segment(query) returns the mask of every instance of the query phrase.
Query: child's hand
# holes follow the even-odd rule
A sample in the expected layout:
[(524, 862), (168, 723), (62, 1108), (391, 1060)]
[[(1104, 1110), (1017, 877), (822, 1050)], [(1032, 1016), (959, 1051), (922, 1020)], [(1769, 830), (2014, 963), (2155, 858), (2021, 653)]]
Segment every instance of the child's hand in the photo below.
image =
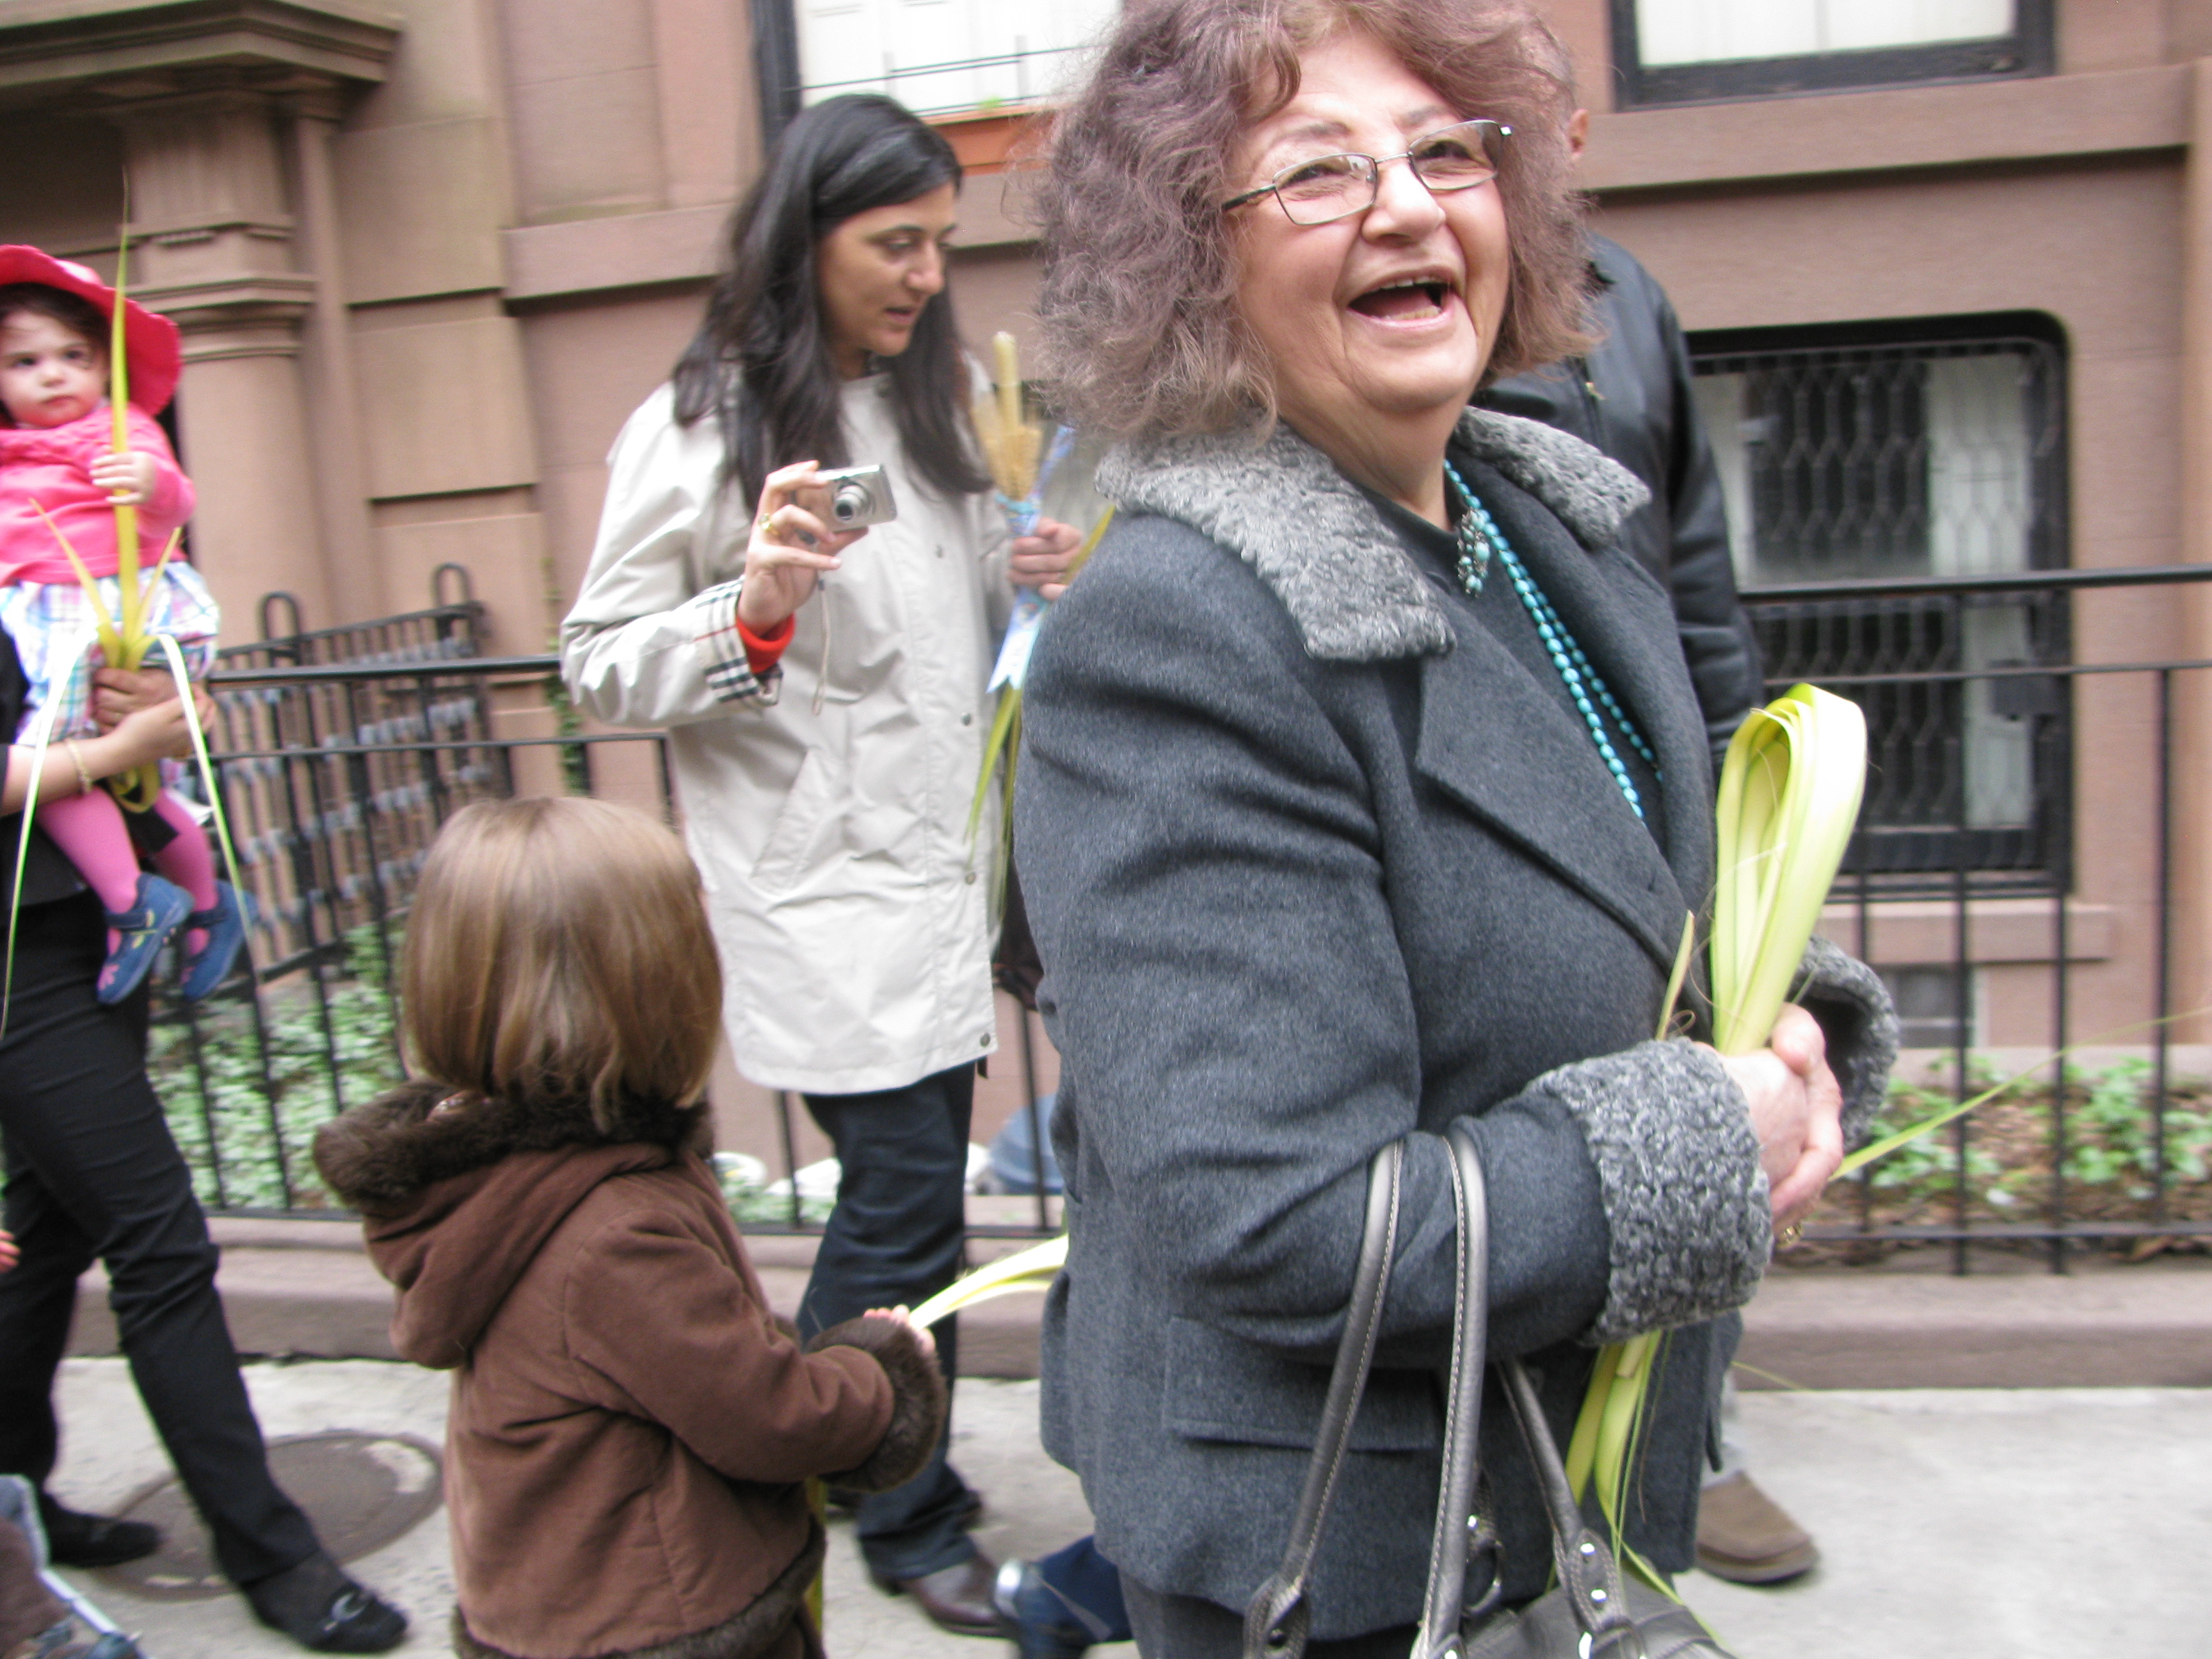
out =
[(145, 452), (126, 451), (105, 454), (88, 469), (92, 483), (107, 492), (112, 505), (144, 506), (159, 481), (155, 459)]
[(149, 665), (134, 672), (106, 665), (94, 672), (92, 708), (94, 719), (101, 732), (112, 731), (128, 715), (141, 709), (176, 700), (178, 694), (175, 682), (167, 666)]
[(933, 1334), (927, 1328), (915, 1323), (907, 1307), (902, 1304), (895, 1308), (870, 1310), (862, 1316), (890, 1321), (906, 1328), (916, 1340), (927, 1357), (933, 1359), (937, 1354)]
[[(146, 762), (164, 759), (184, 759), (195, 753), (182, 700), (175, 699), (131, 713), (108, 734), (108, 739), (117, 744), (123, 763), (117, 770), (128, 770)], [(211, 699), (194, 687), (204, 730), (215, 714)]]
[(20, 1259), (20, 1254), (13, 1237), (3, 1230), (0, 1230), (0, 1272), (5, 1272), (16, 1266)]

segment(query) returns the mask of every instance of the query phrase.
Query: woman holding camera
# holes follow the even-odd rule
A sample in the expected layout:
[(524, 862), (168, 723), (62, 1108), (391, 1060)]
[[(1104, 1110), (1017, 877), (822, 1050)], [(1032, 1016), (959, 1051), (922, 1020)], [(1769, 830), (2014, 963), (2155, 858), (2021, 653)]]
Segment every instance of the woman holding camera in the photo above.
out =
[[(808, 1335), (872, 1308), (916, 1303), (954, 1278), (962, 1262), (965, 1161), (975, 1066), (995, 1047), (988, 907), (995, 825), (965, 830), (991, 716), (985, 684), (1011, 599), (1008, 578), (1053, 592), (1078, 544), (1077, 532), (1053, 522), (1010, 545), (968, 422), (978, 381), (958, 344), (944, 285), (962, 173), (945, 138), (887, 99), (855, 95), (814, 105), (793, 122), (733, 218), (726, 270), (675, 375), (635, 413), (617, 442), (598, 544), (582, 592), (562, 632), (565, 680), (581, 708), (612, 724), (666, 728), (690, 847), (703, 874), (726, 977), (725, 1024), (737, 1064), (757, 1084), (800, 1092), (842, 1160), (842, 1182), (799, 1317)], [(940, 1450), (908, 1486), (859, 1501), (857, 1529), (872, 1574), (950, 1629), (991, 1633), (990, 1571), (963, 1530), (977, 1504)], [(824, 468), (880, 466), (834, 505)], [(949, 1322), (936, 1331), (945, 1374), (956, 1375), (957, 1335)]]

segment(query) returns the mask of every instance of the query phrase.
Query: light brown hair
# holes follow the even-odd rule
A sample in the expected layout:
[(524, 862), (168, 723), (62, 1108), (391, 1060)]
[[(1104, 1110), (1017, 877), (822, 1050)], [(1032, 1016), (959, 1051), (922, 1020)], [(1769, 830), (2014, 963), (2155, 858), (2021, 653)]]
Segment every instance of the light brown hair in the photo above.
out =
[(435, 839), (423, 869), (409, 925), (401, 980), (404, 1030), (414, 1067), (428, 1080), (520, 1106), (586, 1103), (597, 1127), (613, 1133), (623, 1101), (689, 1105), (702, 1093), (715, 1051), (722, 981), (695, 866), (674, 834), (644, 814), (593, 799), (542, 798), (474, 804), (455, 815)]
[(1087, 82), (1056, 119), (1049, 166), (1034, 200), (1042, 230), (1042, 278), (1037, 306), (1055, 398), (1076, 424), (1104, 438), (1129, 438), (1265, 428), (1275, 416), (1275, 396), (1267, 360), (1237, 313), (1237, 259), (1222, 203), (1250, 181), (1231, 176), (1247, 133), (1297, 94), (1299, 53), (1343, 29), (1371, 34), (1468, 118), (1495, 118), (1513, 129), (1501, 146), (1498, 180), (1513, 260), (1505, 308), (1484, 383), (1586, 349), (1587, 261), (1565, 136), (1572, 92), (1556, 69), (1566, 60), (1557, 41), (1522, 0), (1130, 0)]

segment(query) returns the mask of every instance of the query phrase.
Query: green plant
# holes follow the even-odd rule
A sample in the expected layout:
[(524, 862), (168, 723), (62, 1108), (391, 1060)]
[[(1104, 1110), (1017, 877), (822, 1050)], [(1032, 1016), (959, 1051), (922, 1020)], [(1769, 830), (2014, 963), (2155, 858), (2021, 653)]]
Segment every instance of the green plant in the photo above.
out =
[[(2126, 1058), (2087, 1079), (2084, 1097), (2068, 1112), (2068, 1141), (2064, 1168), (2069, 1182), (2094, 1186), (2126, 1182), (2130, 1198), (2150, 1198), (2158, 1166), (2156, 1121), (2145, 1088), (2152, 1069), (2147, 1060)], [(2212, 1111), (2201, 1101), (2174, 1099), (2170, 1093), (2164, 1120), (2169, 1176), (2181, 1181), (2203, 1182), (2212, 1173)]]
[(173, 1132), (193, 1172), (196, 1191), (204, 1205), (230, 1208), (333, 1207), (335, 1202), (316, 1177), (308, 1152), (315, 1131), (343, 1107), (369, 1099), (403, 1079), (395, 1040), (394, 1011), (373, 927), (366, 924), (346, 933), (342, 970), (318, 984), (303, 976), (263, 991), (259, 1022), (251, 1004), (159, 1021), (150, 1034), (148, 1066)]
[[(1903, 1204), (1917, 1205), (1954, 1194), (1959, 1181), (1956, 1145), (1950, 1134), (1938, 1132), (1908, 1143), (1868, 1167), (1867, 1177), (1875, 1194)], [(1869, 1131), (1869, 1139), (1876, 1139), (1923, 1121), (1951, 1103), (1949, 1090), (1894, 1079), (1882, 1108)], [(1999, 1180), (2004, 1173), (1994, 1155), (1970, 1137), (1966, 1161), (1968, 1191)], [(1988, 1087), (1976, 1074), (1976, 1058), (1969, 1058), (1969, 1087)]]

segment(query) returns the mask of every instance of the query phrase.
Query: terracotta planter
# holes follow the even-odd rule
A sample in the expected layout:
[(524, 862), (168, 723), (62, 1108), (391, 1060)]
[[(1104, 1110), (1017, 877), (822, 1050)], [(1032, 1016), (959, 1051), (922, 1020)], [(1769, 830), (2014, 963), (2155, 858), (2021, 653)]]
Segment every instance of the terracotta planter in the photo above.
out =
[(985, 175), (1004, 172), (1025, 139), (1029, 137), (1043, 111), (1036, 105), (1018, 105), (927, 118), (951, 143), (967, 175)]

